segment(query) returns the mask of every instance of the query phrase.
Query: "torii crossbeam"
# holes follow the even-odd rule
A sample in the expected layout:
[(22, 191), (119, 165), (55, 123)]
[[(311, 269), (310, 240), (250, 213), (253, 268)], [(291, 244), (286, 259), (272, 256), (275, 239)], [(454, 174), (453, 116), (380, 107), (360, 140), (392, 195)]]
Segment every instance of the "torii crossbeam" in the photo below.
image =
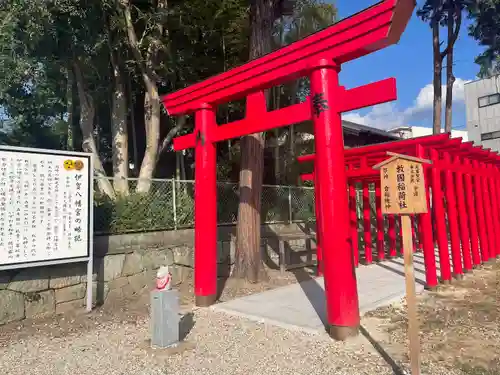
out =
[[(358, 332), (359, 322), (359, 308), (356, 279), (348, 235), (348, 214), (341, 119), (340, 114), (344, 112), (397, 99), (395, 79), (388, 79), (350, 90), (339, 85), (338, 75), (342, 64), (396, 43), (404, 30), (415, 7), (415, 0), (384, 0), (309, 37), (229, 71), (163, 97), (163, 103), (169, 115), (195, 114), (195, 128), (194, 133), (174, 139), (174, 150), (195, 147), (195, 247), (194, 274), (196, 304), (203, 307), (216, 302), (217, 288), (216, 152), (214, 143), (308, 120), (314, 123), (317, 177), (321, 182), (321, 197), (324, 229), (336, 234), (323, 239), (323, 262), (327, 307), (328, 331), (335, 339), (344, 339)], [(308, 75), (311, 83), (311, 95), (305, 102), (275, 111), (267, 111), (263, 90)], [(246, 117), (242, 120), (219, 126), (216, 122), (216, 110), (218, 105), (246, 97)]]

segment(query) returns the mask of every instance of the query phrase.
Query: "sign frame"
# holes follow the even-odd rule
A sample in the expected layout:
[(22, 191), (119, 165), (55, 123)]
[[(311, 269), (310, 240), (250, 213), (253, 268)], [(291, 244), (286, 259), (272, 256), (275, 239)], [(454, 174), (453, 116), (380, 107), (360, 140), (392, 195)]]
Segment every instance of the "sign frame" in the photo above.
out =
[[(373, 166), (373, 169), (380, 169), (380, 177), (382, 192), (385, 201), (381, 205), (382, 213), (385, 215), (391, 214), (396, 215), (410, 215), (426, 213), (428, 212), (426, 193), (426, 189), (424, 164), (431, 164), (429, 160), (419, 158), (390, 152), (387, 152), (390, 158)], [(389, 175), (396, 175), (395, 171), (392, 170), (398, 167), (397, 180), (389, 179)], [(403, 206), (395, 203), (403, 193)], [(410, 173), (408, 173), (408, 168), (403, 169), (404, 166), (409, 167)], [(411, 192), (415, 190), (415, 195)], [(395, 165), (399, 162), (400, 166)], [(401, 172), (398, 171), (401, 167)]]
[(46, 149), (38, 148), (23, 147), (0, 145), (0, 151), (28, 154), (59, 156), (64, 156), (87, 159), (88, 163), (88, 209), (87, 228), (88, 232), (87, 245), (87, 254), (84, 256), (80, 256), (54, 259), (31, 261), (19, 263), (0, 264), (0, 271), (30, 268), (36, 267), (85, 262), (87, 263), (87, 294), (86, 309), (89, 313), (92, 309), (93, 260), (94, 220), (94, 199), (93, 195), (94, 181), (94, 162), (92, 153), (72, 151)]

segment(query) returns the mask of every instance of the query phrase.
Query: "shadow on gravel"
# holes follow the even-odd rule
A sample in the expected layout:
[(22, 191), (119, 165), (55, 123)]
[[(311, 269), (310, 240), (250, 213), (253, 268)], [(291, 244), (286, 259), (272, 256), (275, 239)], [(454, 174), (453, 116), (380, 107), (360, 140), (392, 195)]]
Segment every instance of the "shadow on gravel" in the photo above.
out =
[(181, 318), (179, 322), (179, 337), (180, 341), (183, 341), (195, 325), (194, 314), (191, 312), (184, 314)]
[(406, 375), (406, 373), (386, 351), (379, 342), (375, 340), (365, 328), (361, 324), (360, 329), (361, 334), (368, 340), (373, 347), (380, 355), (388, 365), (392, 368), (394, 375)]

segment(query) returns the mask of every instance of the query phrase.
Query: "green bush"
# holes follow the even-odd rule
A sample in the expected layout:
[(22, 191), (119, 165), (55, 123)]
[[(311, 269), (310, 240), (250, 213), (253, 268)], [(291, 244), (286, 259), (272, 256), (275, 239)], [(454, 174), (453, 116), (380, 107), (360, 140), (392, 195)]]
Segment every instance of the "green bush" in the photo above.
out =
[[(99, 234), (103, 233), (114, 234), (141, 231), (148, 231), (164, 229), (173, 229), (175, 225), (173, 213), (173, 198), (171, 194), (162, 194), (158, 192), (145, 194), (133, 193), (126, 196), (119, 197), (114, 201), (101, 194), (95, 194), (94, 199), (94, 231)], [(178, 226), (192, 226), (193, 222), (193, 209), (194, 205), (193, 200), (189, 195), (181, 191), (177, 193), (176, 202), (176, 206), (177, 222)]]

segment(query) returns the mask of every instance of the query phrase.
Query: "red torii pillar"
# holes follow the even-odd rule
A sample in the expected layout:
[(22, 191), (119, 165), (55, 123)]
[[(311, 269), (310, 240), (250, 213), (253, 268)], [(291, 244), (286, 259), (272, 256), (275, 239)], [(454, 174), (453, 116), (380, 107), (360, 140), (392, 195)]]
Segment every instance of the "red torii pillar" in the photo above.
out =
[[(457, 209), (456, 196), (454, 186), (455, 184), (453, 176), (453, 171), (449, 169), (445, 169), (444, 173), (445, 179), (445, 189), (447, 213), (451, 244), (451, 249), (454, 277), (458, 279), (463, 278), (463, 271), (460, 247), (460, 241), (457, 214)], [(451, 157), (449, 153), (445, 151), (443, 159), (449, 166), (451, 163)]]
[(356, 186), (354, 182), (349, 182), (349, 194), (350, 216), (350, 229), (351, 247), (353, 254), (354, 261), (356, 268), (359, 264), (359, 252), (358, 229), (357, 204), (356, 190)]
[[(467, 209), (464, 184), (464, 173), (461, 171), (455, 171), (455, 183), (457, 202), (459, 224), (460, 226), (460, 234), (462, 249), (464, 272), (470, 272), (473, 266), (472, 262), (471, 249), (470, 234), (467, 219)], [(454, 161), (455, 166), (461, 168), (460, 156), (455, 156)]]
[(487, 261), (491, 261), (495, 252), (495, 232), (493, 215), (492, 208), (491, 195), (489, 183), (489, 179), (487, 175), (487, 171), (486, 164), (483, 162), (480, 163), (480, 168), (482, 172), (481, 180), (482, 182), (483, 203), (485, 218), (488, 247), (489, 250), (486, 256)]
[(381, 185), (379, 180), (375, 184), (376, 208), (377, 235), (377, 260), (381, 261), (385, 259), (385, 254), (384, 241), (385, 233), (384, 218), (382, 212), (381, 204), (382, 198)]
[(500, 245), (500, 226), (499, 217), (497, 196), (495, 180), (495, 175), (494, 168), (492, 164), (487, 164), (486, 166), (488, 178), (488, 183), (491, 200), (492, 212), (492, 217), (493, 221), (492, 225), (494, 230), (494, 239), (495, 245), (493, 250), (490, 255), (490, 258), (495, 259), (499, 251)]
[[(430, 197), (429, 190), (430, 192), (429, 181), (431, 176), (430, 171), (433, 166), (423, 162), (423, 164), (425, 179), (425, 183), (427, 202), (427, 213), (419, 214), (419, 239), (422, 243), (422, 247), (426, 272), (426, 287), (433, 290), (438, 284), (434, 244), (432, 225)], [(416, 157), (425, 158), (425, 150), (421, 145), (417, 145), (416, 152)]]
[(316, 227), (316, 243), (317, 265), (317, 275), (319, 276), (323, 275), (322, 252), (322, 233), (324, 233), (324, 230), (321, 213), (321, 205), (319, 200), (320, 194), (319, 195), (320, 183), (316, 180), (314, 181), (315, 203)]
[[(437, 240), (439, 253), (441, 281), (445, 283), (451, 281), (451, 267), (445, 218), (444, 201), (441, 176), (442, 170), (437, 166), (433, 164), (432, 171), (432, 177), (431, 181), (432, 193), (432, 198)], [(430, 157), (434, 164), (439, 161), (439, 153), (433, 149), (430, 152)]]
[[(494, 176), (495, 190), (497, 197), (497, 201), (499, 216), (499, 224), (500, 222), (500, 172), (498, 164), (499, 160), (500, 162), (500, 158), (498, 155), (494, 158), (496, 163), (494, 167)], [(496, 257), (499, 258), (500, 256), (500, 248), (497, 248), (497, 250)], [(500, 242), (499, 240), (499, 244), (500, 246)], [(500, 232), (499, 235), (500, 237)]]
[(479, 166), (479, 162), (477, 160), (473, 160), (472, 163), (473, 168), (476, 172), (473, 177), (474, 183), (474, 190), (476, 209), (478, 226), (479, 230), (479, 236), (482, 262), (488, 262), (489, 258), (489, 246), (488, 242), (486, 225), (484, 204), (483, 199), (484, 192), (482, 186), (482, 178), (480, 174)]
[(365, 245), (364, 252), (364, 264), (372, 264), (372, 246), (371, 223), (371, 210), (369, 192), (369, 186), (368, 182), (363, 182), (362, 186), (363, 214), (363, 222), (364, 244)]
[(471, 248), (473, 267), (478, 267), (481, 263), (481, 259), (479, 251), (479, 237), (477, 217), (472, 178), (470, 171), (472, 165), (469, 159), (467, 157), (463, 163), (467, 170), (468, 171), (464, 174), (465, 190), (466, 199), (467, 205), (468, 219), (470, 231)]

